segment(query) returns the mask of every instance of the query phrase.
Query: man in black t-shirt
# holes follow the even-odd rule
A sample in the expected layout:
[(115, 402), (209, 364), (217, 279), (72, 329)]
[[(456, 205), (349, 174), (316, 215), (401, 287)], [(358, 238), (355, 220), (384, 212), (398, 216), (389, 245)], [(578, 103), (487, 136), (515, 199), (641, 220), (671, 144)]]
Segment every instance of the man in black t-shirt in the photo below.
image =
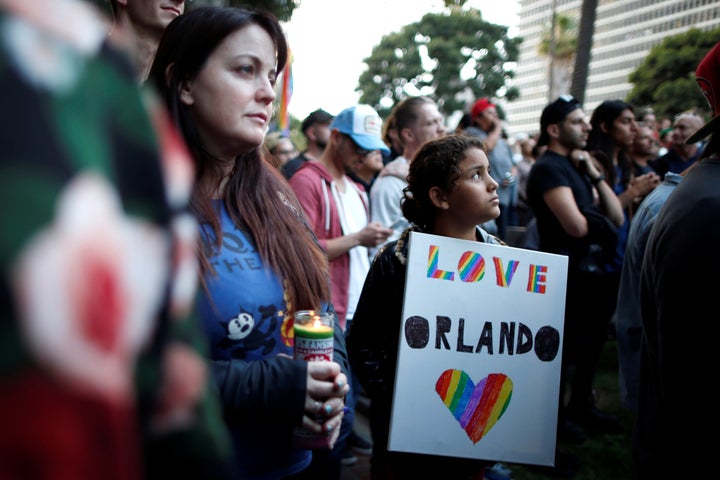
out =
[[(569, 96), (562, 96), (544, 108), (541, 118), (541, 129), (538, 145), (548, 147), (531, 168), (527, 186), (528, 201), (536, 217), (540, 251), (568, 256), (569, 269), (567, 286), (558, 426), (558, 439), (580, 442), (584, 439), (584, 432), (578, 425), (610, 431), (619, 427), (617, 421), (596, 409), (592, 403), (592, 384), (596, 365), (604, 338), (612, 311), (601, 276), (581, 271), (580, 265), (588, 250), (590, 237), (597, 225), (591, 220), (605, 215), (616, 226), (621, 225), (624, 218), (620, 202), (597, 165), (584, 150), (591, 127), (583, 110), (577, 100)], [(564, 388), (572, 381), (568, 406), (564, 406)], [(562, 468), (561, 463), (556, 459), (556, 468)]]

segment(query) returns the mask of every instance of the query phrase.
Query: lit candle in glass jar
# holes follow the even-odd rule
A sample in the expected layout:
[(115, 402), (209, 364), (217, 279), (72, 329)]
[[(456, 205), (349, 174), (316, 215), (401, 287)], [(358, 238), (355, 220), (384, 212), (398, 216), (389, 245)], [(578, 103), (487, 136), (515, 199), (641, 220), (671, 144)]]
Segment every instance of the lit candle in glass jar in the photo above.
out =
[(334, 333), (333, 322), (334, 318), (333, 314), (327, 312), (323, 313), (319, 313), (313, 310), (302, 310), (295, 313), (294, 318), (294, 358), (309, 361), (321, 360), (332, 361), (333, 357), (333, 337)]
[[(333, 361), (334, 314), (326, 312), (321, 314), (313, 310), (302, 310), (295, 313), (293, 329), (294, 333), (294, 358), (309, 361)], [(295, 429), (294, 436), (294, 445), (300, 448), (323, 449), (330, 448), (330, 433), (322, 433), (318, 434), (305, 429), (301, 426)], [(318, 411), (307, 415), (321, 425), (325, 422), (326, 418)]]

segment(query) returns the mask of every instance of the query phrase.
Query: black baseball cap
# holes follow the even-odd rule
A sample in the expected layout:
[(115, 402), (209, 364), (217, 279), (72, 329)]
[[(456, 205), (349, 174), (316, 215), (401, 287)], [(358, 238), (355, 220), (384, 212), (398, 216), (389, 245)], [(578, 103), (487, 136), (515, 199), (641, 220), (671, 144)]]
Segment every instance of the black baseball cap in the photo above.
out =
[(328, 124), (333, 120), (334, 116), (322, 109), (317, 109), (309, 114), (303, 121), (301, 125), (301, 131), (304, 133), (311, 126), (317, 123), (321, 124), (328, 123)]
[(540, 119), (540, 136), (537, 142), (537, 146), (543, 146), (548, 144), (550, 139), (547, 130), (547, 126), (559, 123), (565, 119), (568, 114), (581, 107), (580, 103), (571, 95), (561, 95), (554, 101), (546, 106), (543, 110)]

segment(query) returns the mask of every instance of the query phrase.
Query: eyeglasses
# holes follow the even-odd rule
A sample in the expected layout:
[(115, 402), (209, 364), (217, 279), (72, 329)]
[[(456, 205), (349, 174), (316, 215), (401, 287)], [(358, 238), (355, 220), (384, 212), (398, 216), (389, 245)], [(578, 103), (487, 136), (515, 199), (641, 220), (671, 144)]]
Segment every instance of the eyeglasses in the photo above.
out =
[(361, 147), (348, 135), (342, 135), (347, 139), (354, 145), (356, 154), (363, 158), (369, 155), (376, 150), (371, 150), (365, 149)]

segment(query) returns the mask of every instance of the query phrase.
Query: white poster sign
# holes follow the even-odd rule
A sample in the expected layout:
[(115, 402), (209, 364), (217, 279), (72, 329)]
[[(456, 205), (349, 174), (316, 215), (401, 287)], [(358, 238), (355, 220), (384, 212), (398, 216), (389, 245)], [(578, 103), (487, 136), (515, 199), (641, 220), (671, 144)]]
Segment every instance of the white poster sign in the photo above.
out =
[(410, 237), (407, 277), (389, 443), (389, 450), (407, 452), (542, 465), (554, 465), (568, 257), (529, 250), (493, 245), (413, 232)]

